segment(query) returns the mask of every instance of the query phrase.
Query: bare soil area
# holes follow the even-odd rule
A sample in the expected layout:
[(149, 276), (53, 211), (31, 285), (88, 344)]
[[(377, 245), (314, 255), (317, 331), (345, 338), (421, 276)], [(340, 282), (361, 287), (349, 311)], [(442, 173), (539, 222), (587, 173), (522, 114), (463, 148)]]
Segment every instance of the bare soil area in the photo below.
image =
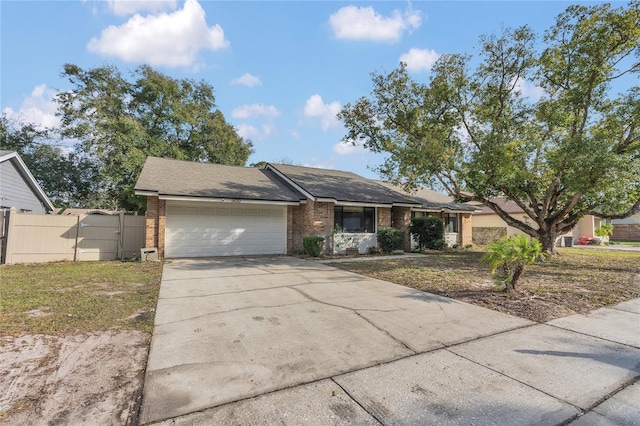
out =
[(18, 337), (3, 337), (1, 341), (0, 373), (0, 387), (3, 391), (0, 400), (0, 424), (13, 425), (49, 425), (53, 424), (76, 425), (98, 424), (103, 425), (122, 425), (135, 424), (140, 399), (145, 365), (148, 352), (148, 335), (139, 331), (103, 331), (86, 334), (66, 336), (26, 335)]

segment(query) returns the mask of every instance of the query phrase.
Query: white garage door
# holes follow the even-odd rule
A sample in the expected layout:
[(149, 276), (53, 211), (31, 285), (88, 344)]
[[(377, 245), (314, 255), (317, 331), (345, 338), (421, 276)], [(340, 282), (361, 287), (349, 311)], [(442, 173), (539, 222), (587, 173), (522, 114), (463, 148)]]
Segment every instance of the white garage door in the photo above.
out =
[(286, 207), (250, 204), (204, 203), (179, 203), (167, 201), (165, 241), (165, 257), (196, 257), (267, 254), (286, 254)]

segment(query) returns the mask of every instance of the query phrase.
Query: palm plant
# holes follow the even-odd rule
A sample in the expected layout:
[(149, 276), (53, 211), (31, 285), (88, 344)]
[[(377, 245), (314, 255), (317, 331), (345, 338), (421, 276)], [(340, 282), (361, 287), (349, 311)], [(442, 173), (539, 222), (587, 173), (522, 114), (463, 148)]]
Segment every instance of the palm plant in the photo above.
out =
[[(505, 285), (505, 290), (508, 291), (516, 290), (517, 283), (524, 271), (525, 266), (545, 257), (546, 255), (542, 250), (542, 244), (536, 239), (530, 239), (526, 236), (522, 234), (517, 234), (509, 238), (504, 238), (487, 246), (487, 251), (480, 261), (489, 265), (492, 271), (492, 276)], [(501, 273), (495, 273), (500, 269)]]

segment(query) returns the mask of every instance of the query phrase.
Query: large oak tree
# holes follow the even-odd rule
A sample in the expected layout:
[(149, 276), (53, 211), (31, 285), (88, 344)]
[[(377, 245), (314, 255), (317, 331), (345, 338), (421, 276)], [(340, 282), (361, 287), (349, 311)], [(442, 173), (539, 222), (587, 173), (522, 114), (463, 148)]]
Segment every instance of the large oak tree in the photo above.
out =
[(144, 199), (135, 196), (133, 188), (147, 156), (155, 156), (186, 160), (244, 166), (252, 150), (252, 142), (241, 138), (216, 107), (213, 87), (206, 82), (171, 78), (147, 66), (140, 66), (132, 72), (131, 78), (125, 78), (116, 67), (106, 66), (85, 70), (73, 64), (65, 64), (62, 75), (73, 85), (71, 90), (61, 92), (57, 95), (62, 137), (78, 140), (78, 152), (91, 159), (97, 171), (94, 207), (118, 208), (129, 210), (144, 210)]
[[(640, 210), (640, 91), (638, 85), (640, 69), (640, 3), (634, 0), (625, 7), (613, 8), (607, 4), (592, 6), (572, 6), (557, 17), (555, 25), (546, 31), (540, 42), (529, 27), (504, 30), (501, 35), (481, 36), (478, 59), (462, 54), (444, 54), (434, 66), (428, 84), (420, 83), (410, 76), (404, 64), (387, 75), (373, 73), (374, 89), (370, 96), (346, 105), (339, 115), (348, 130), (344, 141), (362, 143), (372, 151), (389, 153), (379, 171), (408, 188), (423, 184), (443, 188), (458, 201), (478, 201), (485, 204), (510, 225), (540, 240), (545, 251), (553, 252), (557, 237), (573, 228), (584, 215), (594, 214), (604, 218), (624, 218)], [(498, 198), (512, 200), (524, 211), (525, 219), (513, 218), (494, 201)], [(526, 95), (525, 87), (537, 87), (542, 94), (540, 99)], [(623, 89), (614, 93), (614, 85)]]

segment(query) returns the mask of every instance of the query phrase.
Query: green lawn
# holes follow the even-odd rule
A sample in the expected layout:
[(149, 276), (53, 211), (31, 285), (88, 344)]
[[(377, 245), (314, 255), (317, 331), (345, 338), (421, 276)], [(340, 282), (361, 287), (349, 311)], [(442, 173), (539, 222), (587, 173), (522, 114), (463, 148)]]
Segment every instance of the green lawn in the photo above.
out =
[(69, 333), (80, 333), (110, 329), (132, 329), (151, 332), (159, 290), (162, 267), (160, 263), (109, 262), (67, 262), (38, 264), (4, 265), (0, 267), (1, 292), (0, 297), (0, 312), (1, 320), (0, 335), (39, 334), (59, 335)]
[(618, 240), (611, 240), (611, 244), (612, 243), (616, 245), (625, 245), (629, 246), (640, 247), (640, 241), (619, 240)]

